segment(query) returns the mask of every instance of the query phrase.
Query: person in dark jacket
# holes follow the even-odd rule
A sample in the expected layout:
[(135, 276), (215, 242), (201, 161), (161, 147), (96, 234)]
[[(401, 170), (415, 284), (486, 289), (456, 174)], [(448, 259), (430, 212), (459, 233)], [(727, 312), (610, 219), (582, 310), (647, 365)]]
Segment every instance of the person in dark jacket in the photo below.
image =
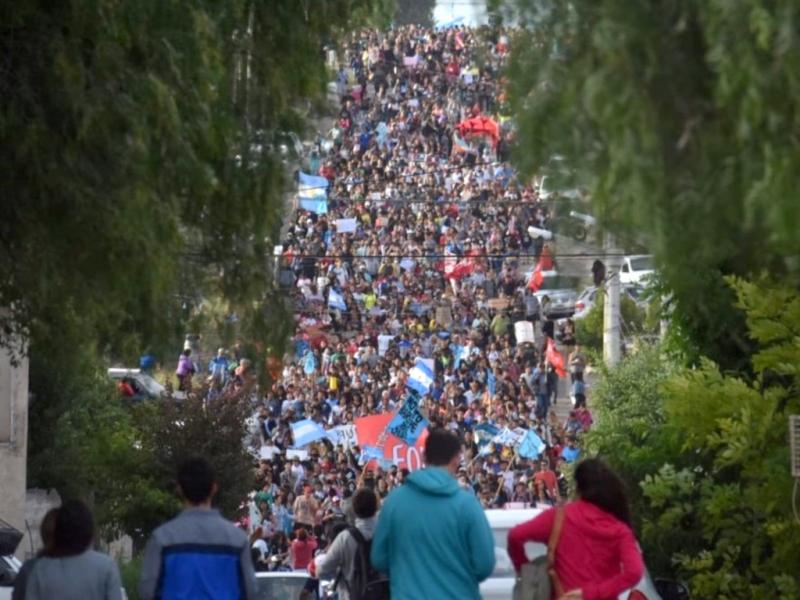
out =
[(213, 472), (207, 461), (199, 457), (183, 462), (178, 471), (178, 483), (186, 508), (176, 517), (155, 530), (146, 546), (139, 587), (140, 597), (144, 600), (167, 598), (191, 598), (195, 600), (255, 600), (255, 577), (247, 534), (223, 518), (218, 511), (211, 508), (211, 501), (218, 489)]

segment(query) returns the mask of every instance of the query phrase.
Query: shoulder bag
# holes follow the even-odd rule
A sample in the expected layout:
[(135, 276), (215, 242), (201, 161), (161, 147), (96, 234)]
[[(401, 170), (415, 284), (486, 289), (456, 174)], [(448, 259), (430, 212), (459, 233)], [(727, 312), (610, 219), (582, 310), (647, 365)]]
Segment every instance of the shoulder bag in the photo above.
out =
[(550, 600), (554, 597), (559, 598), (564, 594), (564, 590), (555, 568), (555, 554), (561, 532), (564, 516), (564, 508), (559, 505), (556, 509), (554, 524), (549, 537), (547, 554), (539, 557), (523, 565), (513, 590), (513, 600)]

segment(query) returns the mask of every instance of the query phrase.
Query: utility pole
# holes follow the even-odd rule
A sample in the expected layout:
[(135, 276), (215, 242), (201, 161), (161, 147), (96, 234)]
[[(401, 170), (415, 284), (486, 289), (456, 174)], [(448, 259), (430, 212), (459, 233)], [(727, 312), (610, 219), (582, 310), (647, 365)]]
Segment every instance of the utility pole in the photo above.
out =
[(620, 333), (621, 329), (620, 300), (620, 270), (622, 262), (616, 249), (613, 235), (606, 232), (604, 247), (606, 254), (606, 278), (605, 289), (606, 295), (604, 304), (603, 327), (603, 357), (607, 366), (612, 367), (619, 363), (621, 358), (621, 346)]

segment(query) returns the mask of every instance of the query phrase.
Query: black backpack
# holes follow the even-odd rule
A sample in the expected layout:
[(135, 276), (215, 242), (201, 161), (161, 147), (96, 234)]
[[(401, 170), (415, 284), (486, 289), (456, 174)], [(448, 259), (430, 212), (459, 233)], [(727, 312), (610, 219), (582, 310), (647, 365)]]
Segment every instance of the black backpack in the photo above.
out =
[(347, 530), (356, 542), (357, 548), (354, 559), (354, 570), (353, 579), (347, 583), (351, 600), (388, 600), (390, 596), (390, 590), (389, 579), (382, 573), (376, 570), (372, 565), (370, 560), (371, 540), (366, 540), (360, 531), (355, 527), (350, 526)]

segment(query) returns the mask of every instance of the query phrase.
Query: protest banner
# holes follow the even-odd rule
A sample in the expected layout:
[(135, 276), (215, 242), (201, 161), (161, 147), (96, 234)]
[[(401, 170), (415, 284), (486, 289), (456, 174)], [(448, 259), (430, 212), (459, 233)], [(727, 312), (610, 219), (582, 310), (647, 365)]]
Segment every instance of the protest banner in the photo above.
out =
[(381, 414), (355, 419), (356, 434), (360, 447), (369, 446), (380, 447), (380, 440), (385, 437), (383, 444), (383, 456), (399, 468), (408, 468), (411, 472), (423, 467), (423, 453), (425, 442), (427, 438), (427, 429), (423, 431), (414, 444), (410, 446), (390, 433), (385, 432), (388, 425), (395, 415), (391, 413), (383, 413)]
[(535, 343), (533, 322), (528, 321), (517, 321), (514, 325), (514, 329), (515, 339), (517, 344), (528, 343)]

